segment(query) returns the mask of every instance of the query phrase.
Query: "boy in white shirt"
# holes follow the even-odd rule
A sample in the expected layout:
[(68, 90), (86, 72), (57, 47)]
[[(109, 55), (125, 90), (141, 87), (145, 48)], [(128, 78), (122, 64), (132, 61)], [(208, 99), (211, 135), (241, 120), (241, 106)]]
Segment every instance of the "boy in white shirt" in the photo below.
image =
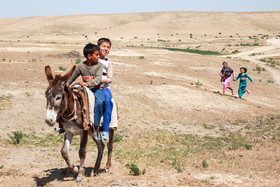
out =
[(101, 135), (103, 140), (109, 142), (109, 125), (111, 121), (111, 117), (113, 108), (112, 95), (109, 84), (112, 82), (113, 76), (113, 71), (112, 64), (109, 59), (105, 57), (109, 54), (111, 47), (111, 43), (110, 39), (106, 38), (100, 38), (98, 41), (98, 45), (100, 48), (100, 58), (99, 60), (102, 64), (103, 73), (101, 83), (104, 86), (103, 91), (104, 92), (106, 96), (105, 103), (105, 108), (103, 118), (102, 131)]

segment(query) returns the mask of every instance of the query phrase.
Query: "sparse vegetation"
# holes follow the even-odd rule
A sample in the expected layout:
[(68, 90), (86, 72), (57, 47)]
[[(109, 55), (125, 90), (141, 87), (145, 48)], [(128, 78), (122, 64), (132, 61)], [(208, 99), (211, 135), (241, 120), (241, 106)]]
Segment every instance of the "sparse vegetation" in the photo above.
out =
[(275, 82), (272, 80), (267, 80), (267, 82), (273, 84)]
[(0, 110), (4, 108), (5, 107), (11, 107), (12, 105), (11, 98), (12, 100), (12, 95), (9, 95), (5, 96), (7, 95), (3, 95), (1, 96), (0, 97)]
[(66, 68), (62, 67), (64, 66), (59, 66), (59, 70), (62, 71), (66, 71)]
[(199, 80), (195, 83), (196, 85), (196, 87), (201, 87), (202, 86), (202, 82), (199, 81)]
[(245, 148), (248, 150), (251, 150), (253, 146), (249, 144), (245, 144)]
[(274, 68), (278, 68), (279, 65), (280, 67), (280, 58), (278, 57), (274, 57), (276, 58), (270, 58), (262, 59), (259, 61), (266, 62), (266, 66), (267, 65)]
[[(130, 173), (134, 175), (136, 175), (136, 176), (141, 174), (141, 172), (137, 165), (133, 163), (131, 164), (127, 164), (124, 166), (130, 169)], [(145, 172), (143, 171), (145, 173), (146, 173), (146, 169)]]
[(13, 135), (9, 134), (8, 133), (8, 137), (9, 137), (11, 141), (9, 141), (15, 145), (19, 144), (22, 139), (24, 135), (23, 132), (19, 131), (13, 131), (11, 132), (12, 134)]
[(182, 167), (180, 165), (180, 161), (179, 163), (176, 159), (172, 162), (172, 167), (173, 165), (174, 169), (176, 169), (178, 173), (182, 173), (183, 171)]
[(194, 53), (204, 55), (218, 55), (216, 56), (220, 55), (224, 55), (223, 54), (215, 51), (205, 51), (197, 49), (187, 49), (171, 48), (160, 48), (162, 49), (166, 49), (172, 51), (178, 51), (190, 53)]
[(144, 59), (146, 57), (142, 56), (139, 56), (139, 59)]
[(254, 71), (258, 71), (258, 75), (259, 74), (263, 71), (266, 71), (265, 68), (263, 68), (259, 66), (257, 66), (255, 70), (254, 68)]
[(236, 54), (240, 52), (239, 50), (236, 50), (232, 51), (232, 54)]
[(203, 124), (203, 128), (211, 130), (215, 128), (215, 126), (211, 125)]
[(75, 60), (75, 64), (77, 64), (81, 63), (81, 59), (79, 58)]
[(202, 162), (203, 169), (204, 168), (208, 168), (208, 164), (206, 160), (204, 159)]
[(118, 134), (114, 134), (113, 138), (113, 142), (118, 143), (116, 142), (120, 142), (123, 138), (123, 136)]

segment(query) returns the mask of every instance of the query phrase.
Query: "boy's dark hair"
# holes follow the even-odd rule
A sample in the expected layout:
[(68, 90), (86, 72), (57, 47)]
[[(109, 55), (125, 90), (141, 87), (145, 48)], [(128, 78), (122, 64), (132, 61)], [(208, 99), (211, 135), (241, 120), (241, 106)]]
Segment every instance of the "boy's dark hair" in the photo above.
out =
[(90, 44), (88, 44), (84, 47), (83, 52), (86, 59), (89, 54), (92, 55), (95, 51), (99, 51), (100, 50), (99, 46), (98, 46), (94, 44), (88, 43)]
[(242, 69), (243, 69), (246, 74), (247, 72), (247, 68), (243, 67), (239, 68)]
[(100, 38), (97, 43), (98, 47), (99, 46), (104, 42), (106, 42), (110, 44), (111, 47), (112, 45), (112, 44), (110, 40), (111, 39), (105, 38)]

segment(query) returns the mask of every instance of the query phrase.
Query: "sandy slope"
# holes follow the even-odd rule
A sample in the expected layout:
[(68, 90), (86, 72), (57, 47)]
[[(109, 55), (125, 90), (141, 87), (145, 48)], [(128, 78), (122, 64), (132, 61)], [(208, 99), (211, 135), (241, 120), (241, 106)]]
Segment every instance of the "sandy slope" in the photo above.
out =
[[(51, 65), (55, 73), (62, 73), (58, 67), (63, 66), (69, 70), (75, 63), (76, 58), (58, 58), (60, 54), (67, 53), (72, 50), (78, 50), (82, 55), (82, 49), (87, 42), (95, 42), (100, 36), (109, 36), (113, 42), (113, 47), (110, 56), (114, 65), (114, 81), (112, 85), (112, 91), (119, 104), (120, 112), (120, 131), (125, 130), (128, 137), (158, 129), (162, 129), (182, 134), (196, 134), (200, 136), (219, 136), (222, 128), (229, 132), (242, 131), (244, 127), (235, 126), (229, 129), (223, 128), (238, 120), (249, 122), (260, 117), (279, 113), (280, 105), (279, 70), (267, 66), (258, 60), (264, 57), (279, 56), (280, 41), (277, 36), (280, 28), (280, 12), (233, 13), (223, 12), (219, 13), (199, 12), (164, 12), (154, 13), (107, 15), (85, 15), (73, 16), (0, 19), (0, 96), (9, 100), (7, 104), (0, 107), (0, 139), (6, 139), (11, 131), (20, 130), (26, 133), (34, 132), (38, 135), (42, 136), (53, 131), (44, 123), (45, 107), (44, 91), (48, 85), (43, 71), (45, 65)], [(272, 166), (279, 152), (279, 144), (261, 145), (250, 152), (239, 150), (225, 153), (229, 157), (233, 154), (244, 154), (244, 162), (248, 162), (254, 154), (260, 156), (255, 160), (259, 167), (264, 159), (264, 167), (254, 169), (255, 175), (253, 179), (239, 171), (231, 171), (223, 172), (217, 168), (207, 171), (188, 165), (183, 173), (179, 174), (167, 168), (150, 167), (146, 175), (139, 177), (130, 176), (123, 163), (114, 157), (112, 173), (93, 178), (86, 177), (84, 185), (93, 184), (111, 186), (142, 186), (207, 185), (202, 181), (211, 180), (210, 184), (235, 186), (241, 184), (252, 186), (279, 184), (279, 171)], [(0, 186), (11, 186), (23, 184), (30, 186), (38, 185), (63, 186), (75, 185), (69, 173), (62, 179), (60, 175), (66, 165), (59, 154), (59, 148), (54, 148), (15, 146), (1, 144), (0, 163), (4, 165), (4, 176), (0, 181)], [(222, 97), (217, 92), (223, 88), (218, 75), (224, 60), (228, 61), (237, 74), (240, 66), (247, 66), (249, 74), (256, 83), (248, 85), (251, 90), (252, 95), (245, 95), (245, 100), (239, 100), (229, 95)], [(177, 52), (154, 48), (159, 46), (219, 51), (228, 54), (224, 56), (204, 56), (196, 54)], [(90, 149), (86, 163), (87, 167), (92, 167), (96, 154), (96, 150)], [(258, 42), (261, 46), (234, 47), (237, 44)], [(271, 37), (257, 40), (247, 38), (260, 33)], [(257, 64), (265, 67), (267, 71), (259, 73), (255, 70)], [(77, 151), (72, 150), (74, 161), (78, 163)], [(236, 96), (239, 83), (232, 83)], [(204, 124), (211, 125), (215, 128), (211, 130), (203, 128)], [(230, 54), (235, 49), (242, 51), (236, 54)], [(249, 56), (253, 53), (263, 53), (256, 56)], [(272, 79), (276, 83), (268, 83)], [(199, 81), (202, 85), (196, 86)], [(216, 179), (210, 180), (215, 175)], [(138, 47), (128, 47), (133, 45)]]

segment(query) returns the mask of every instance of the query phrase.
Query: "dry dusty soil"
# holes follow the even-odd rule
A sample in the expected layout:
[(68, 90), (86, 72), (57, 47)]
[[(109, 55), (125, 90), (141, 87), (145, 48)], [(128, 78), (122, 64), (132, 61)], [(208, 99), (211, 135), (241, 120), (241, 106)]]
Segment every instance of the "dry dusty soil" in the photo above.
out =
[[(280, 64), (280, 12), (232, 13), (180, 12), (104, 15), (87, 15), (52, 17), (39, 17), (0, 19), (0, 181), (0, 186), (163, 186), (280, 186)], [(86, 168), (87, 174), (79, 185), (75, 183), (75, 175), (66, 169), (66, 165), (60, 153), (63, 138), (44, 122), (45, 108), (45, 90), (48, 85), (44, 72), (44, 67), (49, 64), (55, 74), (65, 74), (82, 56), (82, 48), (89, 42), (95, 43), (99, 37), (109, 37), (113, 44), (109, 57), (112, 61), (114, 69), (114, 78), (111, 89), (119, 105), (119, 126), (115, 139), (112, 168), (109, 173), (102, 173), (92, 178), (91, 173), (98, 152), (91, 138), (87, 151)], [(225, 96), (221, 96), (222, 85), (219, 75), (223, 61), (228, 61), (237, 75), (241, 66), (245, 66), (254, 83), (247, 82), (251, 94), (245, 94), (243, 101), (237, 98), (238, 82), (232, 82), (235, 95), (227, 91)], [(79, 164), (78, 151), (78, 138), (75, 138), (70, 153), (74, 164)], [(136, 164), (143, 173), (137, 177), (125, 164)], [(17, 145), (12, 142), (12, 134), (16, 131), (24, 136)], [(81, 56), (71, 55), (70, 51), (77, 51)], [(106, 155), (101, 167), (105, 167)]]

